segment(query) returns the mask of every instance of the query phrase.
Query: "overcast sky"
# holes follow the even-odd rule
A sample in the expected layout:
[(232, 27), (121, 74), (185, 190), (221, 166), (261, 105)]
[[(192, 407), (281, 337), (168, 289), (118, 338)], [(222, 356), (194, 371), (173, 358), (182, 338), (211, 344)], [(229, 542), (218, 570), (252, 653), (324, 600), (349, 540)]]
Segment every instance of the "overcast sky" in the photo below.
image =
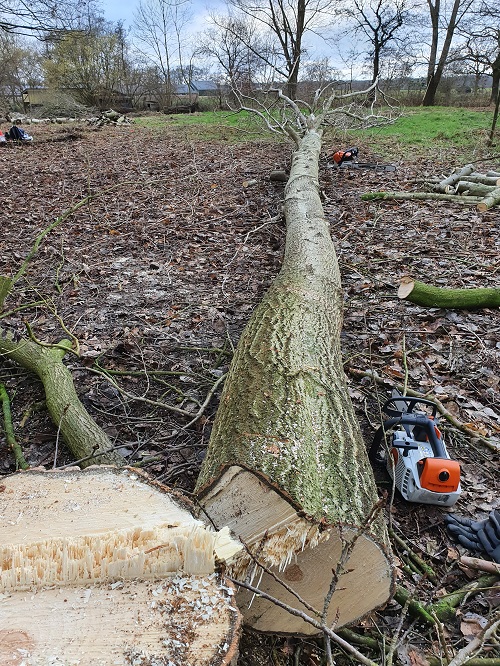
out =
[[(193, 16), (189, 29), (188, 39), (203, 31), (207, 26), (207, 18), (210, 13), (226, 13), (226, 0), (191, 0), (191, 5)], [(107, 19), (114, 22), (123, 21), (126, 27), (131, 28), (133, 23), (134, 15), (140, 0), (101, 0), (101, 6)], [(328, 57), (331, 65), (341, 71), (344, 76), (349, 76), (349, 68), (346, 69), (346, 64), (335, 50), (328, 46), (320, 37), (310, 33), (307, 38), (308, 55), (307, 59), (316, 60)], [(353, 45), (351, 41), (347, 39), (346, 51), (352, 49)]]
[[(140, 0), (102, 0), (101, 5), (103, 8), (105, 16), (109, 20), (115, 22), (123, 20), (126, 26), (131, 27), (133, 22), (134, 14)], [(226, 4), (221, 0), (192, 0), (191, 4), (194, 16), (192, 26), (193, 33), (204, 29), (206, 24), (206, 17), (210, 11), (219, 7), (221, 12), (224, 8)]]

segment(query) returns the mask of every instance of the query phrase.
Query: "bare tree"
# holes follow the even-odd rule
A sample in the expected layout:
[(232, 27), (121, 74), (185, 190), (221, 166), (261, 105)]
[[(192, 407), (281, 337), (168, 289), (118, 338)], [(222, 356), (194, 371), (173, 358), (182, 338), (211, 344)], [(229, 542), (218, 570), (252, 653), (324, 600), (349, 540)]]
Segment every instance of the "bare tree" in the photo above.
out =
[(214, 60), (217, 64), (222, 80), (231, 86), (249, 93), (253, 84), (262, 68), (262, 59), (257, 54), (265, 54), (268, 50), (266, 42), (258, 33), (255, 26), (255, 22), (248, 17), (220, 16), (213, 15), (211, 19), (212, 27), (208, 28), (200, 37), (198, 52), (200, 55)]
[(495, 104), (498, 97), (500, 84), (500, 8), (492, 2), (485, 0), (474, 10), (460, 29), (460, 34), (464, 38), (464, 42), (457, 51), (456, 58), (462, 62), (469, 63), (471, 69), (477, 80), (482, 74), (490, 74), (492, 78), (492, 86), (490, 104)]
[(344, 6), (336, 11), (338, 15), (347, 19), (352, 24), (355, 34), (360, 35), (366, 39), (370, 45), (369, 58), (371, 65), (371, 82), (374, 83), (381, 74), (381, 63), (384, 52), (388, 47), (399, 40), (399, 33), (409, 13), (408, 0), (395, 0), (388, 2), (381, 0), (350, 0)]
[(431, 27), (431, 41), (427, 72), (427, 87), (422, 102), (423, 106), (434, 106), (436, 94), (446, 66), (449, 61), (450, 50), (458, 28), (471, 9), (475, 0), (453, 0), (449, 14), (446, 5), (442, 0), (427, 0)]
[(135, 34), (138, 42), (143, 44), (141, 51), (143, 58), (153, 63), (161, 77), (163, 90), (162, 98), (163, 104), (170, 105), (172, 96), (172, 71), (174, 67), (183, 66), (183, 29), (190, 19), (188, 0), (141, 0), (136, 13), (134, 22)]
[(287, 96), (294, 100), (296, 95), (301, 62), (306, 49), (306, 39), (309, 33), (314, 33), (321, 27), (330, 23), (333, 9), (333, 0), (228, 0), (229, 4), (240, 13), (255, 20), (266, 31), (272, 36), (273, 49), (265, 53), (259, 53), (251, 44), (245, 43), (263, 62), (274, 68), (275, 74), (286, 81)]
[(47, 46), (46, 56), (43, 62), (43, 67), (46, 81), (52, 88), (77, 90), (81, 102), (90, 106), (106, 106), (112, 103), (113, 91), (122, 89), (125, 76), (126, 59), (125, 54), (126, 46), (122, 26), (116, 26), (99, 16), (88, 16), (88, 23), (79, 30), (71, 31), (59, 36)]
[(8, 104), (16, 104), (20, 97), (22, 90), (27, 87), (39, 86), (41, 82), (40, 53), (22, 37), (12, 33), (0, 31), (0, 85), (1, 95)]
[(88, 8), (94, 6), (93, 0), (84, 4), (76, 0), (35, 0), (28, 2), (24, 0), (0, 0), (0, 31), (19, 34), (43, 36), (48, 32), (56, 32), (60, 30), (67, 30), (75, 27), (75, 25)]

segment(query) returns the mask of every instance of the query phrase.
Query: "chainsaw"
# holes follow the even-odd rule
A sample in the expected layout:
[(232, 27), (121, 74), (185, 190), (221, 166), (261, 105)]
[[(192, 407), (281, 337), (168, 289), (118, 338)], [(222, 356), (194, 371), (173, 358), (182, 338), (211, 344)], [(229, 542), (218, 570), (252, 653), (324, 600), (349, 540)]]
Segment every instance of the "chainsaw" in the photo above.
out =
[[(385, 464), (388, 472), (402, 496), (406, 501), (445, 506), (453, 506), (461, 495), (460, 478), (460, 464), (450, 458), (443, 441), (442, 435), (437, 426), (437, 406), (429, 400), (403, 396), (394, 391), (392, 397), (383, 405), (383, 411), (389, 417), (377, 431), (370, 449), (370, 459), (374, 462)], [(391, 432), (391, 440), (386, 449), (382, 444), (385, 432)]]
[(356, 147), (352, 147), (344, 150), (338, 150), (327, 157), (333, 159), (333, 164), (327, 165), (331, 168), (350, 169), (373, 169), (381, 171), (396, 171), (396, 166), (392, 164), (386, 164), (363, 162), (359, 162), (358, 159), (359, 149)]

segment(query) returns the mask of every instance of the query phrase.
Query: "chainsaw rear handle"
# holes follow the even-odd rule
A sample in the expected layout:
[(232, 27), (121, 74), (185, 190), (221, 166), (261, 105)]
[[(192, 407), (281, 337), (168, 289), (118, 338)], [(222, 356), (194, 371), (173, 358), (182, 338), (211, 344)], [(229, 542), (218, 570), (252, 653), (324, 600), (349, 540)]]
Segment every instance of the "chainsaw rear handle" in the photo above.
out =
[[(434, 424), (427, 416), (418, 414), (398, 412), (398, 416), (395, 416), (385, 421), (381, 427), (375, 433), (372, 445), (369, 451), (369, 458), (374, 461), (379, 450), (383, 434), (396, 426), (418, 426), (424, 430), (436, 458), (448, 458), (442, 441), (437, 435)], [(405, 442), (397, 445), (393, 442), (390, 447), (403, 450), (403, 455), (407, 455), (408, 451), (419, 449), (418, 444), (410, 444)], [(435, 406), (433, 402), (430, 404)], [(387, 414), (390, 411), (386, 410)]]

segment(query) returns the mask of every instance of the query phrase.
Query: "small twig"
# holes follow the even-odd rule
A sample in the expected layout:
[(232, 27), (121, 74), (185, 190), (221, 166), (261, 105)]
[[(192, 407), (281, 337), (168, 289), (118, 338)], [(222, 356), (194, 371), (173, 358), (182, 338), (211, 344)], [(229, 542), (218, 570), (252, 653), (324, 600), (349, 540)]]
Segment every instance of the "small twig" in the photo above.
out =
[(203, 414), (205, 410), (212, 398), (214, 394), (220, 385), (225, 379), (227, 375), (227, 373), (220, 376), (209, 391), (204, 401), (201, 405), (198, 411), (191, 421), (186, 425), (182, 427), (185, 429), (191, 427)]
[(62, 423), (68, 409), (71, 405), (67, 404), (64, 409), (61, 415), (59, 422), (56, 437), (54, 457), (53, 468), (54, 470), (56, 467), (58, 452), (60, 434)]
[(500, 612), (497, 611), (489, 621), (480, 634), (473, 639), (470, 643), (457, 653), (457, 655), (449, 662), (448, 666), (461, 666), (468, 661), (470, 655), (482, 649), (484, 643), (494, 636), (500, 625)]
[(282, 608), (291, 614), (301, 618), (306, 622), (325, 634), (359, 661), (366, 666), (378, 666), (375, 662), (366, 657), (353, 646), (332, 630), (327, 626), (309, 616), (305, 613), (287, 604), (259, 589), (247, 583), (235, 579), (230, 576), (225, 576), (236, 585), (242, 587), (259, 596)]
[(122, 448), (130, 448), (130, 444), (121, 444), (101, 450), (97, 455), (94, 451), (92, 454), (58, 467), (56, 468), (62, 470), (71, 467), (77, 466), (81, 463), (86, 462), (99, 456), (116, 451)]
[(408, 543), (395, 533), (393, 529), (389, 527), (389, 535), (397, 544), (407, 552), (410, 558), (426, 577), (434, 583), (437, 583), (437, 576), (433, 569), (420, 557), (416, 554)]
[(404, 621), (408, 612), (409, 607), (411, 602), (411, 597), (408, 597), (401, 611), (399, 623), (397, 628), (392, 638), (386, 657), (386, 666), (392, 666), (395, 653), (397, 648), (400, 641), (400, 636)]
[(445, 659), (447, 663), (450, 661), (451, 657), (449, 653), (448, 647), (444, 632), (444, 626), (434, 611), (432, 611), (431, 614), (435, 621), (435, 624), (438, 636), (439, 643), (442, 650), (443, 650)]
[(402, 395), (405, 396), (407, 395), (408, 385), (408, 378), (409, 374), (408, 367), (408, 362), (406, 348), (406, 337), (403, 333), (402, 344), (402, 356), (404, 372), (404, 378), (403, 391)]
[[(71, 347), (67, 347), (61, 343), (46, 343), (37, 338), (33, 332), (32, 328), (29, 322), (25, 322), (25, 326), (28, 334), (29, 339), (41, 347), (52, 349), (60, 349), (68, 353), (68, 352), (73, 354), (79, 356), (77, 351)], [(73, 339), (76, 339), (75, 336), (69, 333)]]
[(394, 598), (403, 608), (408, 602), (408, 611), (412, 616), (424, 621), (429, 624), (433, 625), (435, 621), (431, 614), (424, 607), (421, 603), (416, 600), (403, 586), (397, 586), (395, 591)]
[(28, 469), (29, 466), (25, 459), (21, 447), (15, 437), (12, 421), (10, 402), (6, 388), (4, 384), (0, 384), (0, 400), (2, 403), (2, 407), (7, 445), (10, 447), (13, 453), (16, 464), (16, 469)]

